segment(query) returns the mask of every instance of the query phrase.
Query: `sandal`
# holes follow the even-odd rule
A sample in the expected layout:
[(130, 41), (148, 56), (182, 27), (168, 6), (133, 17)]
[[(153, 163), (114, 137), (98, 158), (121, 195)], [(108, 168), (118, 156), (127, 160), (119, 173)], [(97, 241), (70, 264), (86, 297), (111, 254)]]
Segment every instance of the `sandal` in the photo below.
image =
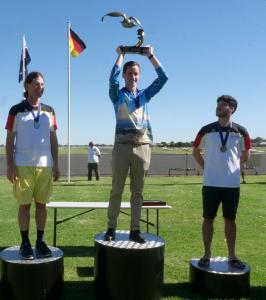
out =
[(230, 265), (231, 266), (235, 268), (243, 270), (244, 268), (245, 270), (245, 265), (246, 267), (245, 263), (244, 263), (240, 260), (236, 258), (234, 259), (232, 259), (228, 260), (228, 262)]
[(210, 264), (210, 259), (206, 257), (203, 257), (199, 259), (198, 264), (200, 267), (208, 268)]

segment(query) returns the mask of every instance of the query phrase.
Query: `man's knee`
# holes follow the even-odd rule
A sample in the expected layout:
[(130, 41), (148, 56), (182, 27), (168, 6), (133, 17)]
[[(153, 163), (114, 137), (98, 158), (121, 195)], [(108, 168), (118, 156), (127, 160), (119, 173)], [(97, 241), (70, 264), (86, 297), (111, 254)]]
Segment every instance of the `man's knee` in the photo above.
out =
[(41, 211), (46, 210), (46, 204), (42, 203), (35, 202), (35, 204), (36, 210)]
[(224, 218), (224, 221), (226, 225), (231, 226), (235, 226), (236, 224), (235, 219), (230, 219)]
[(212, 225), (214, 222), (214, 218), (204, 218), (203, 220), (203, 224), (210, 225)]
[(31, 204), (22, 204), (24, 205), (20, 205), (19, 208), (20, 211), (29, 211), (31, 206)]

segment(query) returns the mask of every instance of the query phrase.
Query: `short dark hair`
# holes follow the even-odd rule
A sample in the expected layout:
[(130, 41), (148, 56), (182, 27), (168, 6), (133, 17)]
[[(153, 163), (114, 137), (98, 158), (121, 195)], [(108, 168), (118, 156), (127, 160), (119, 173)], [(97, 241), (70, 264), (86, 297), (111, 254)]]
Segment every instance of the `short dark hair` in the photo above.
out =
[(234, 107), (235, 110), (233, 111), (235, 112), (237, 108), (238, 104), (237, 100), (233, 97), (229, 95), (221, 95), (223, 96), (219, 96), (217, 99), (217, 103), (221, 101), (228, 103), (228, 104), (230, 107)]
[(39, 77), (42, 77), (40, 78), (44, 79), (44, 76), (42, 75), (43, 74), (37, 71), (32, 71), (34, 72), (30, 72), (26, 77), (24, 83), (25, 92), (24, 93), (24, 97), (26, 98), (28, 97), (28, 93), (26, 89), (26, 84), (30, 84), (33, 80)]
[(140, 64), (138, 62), (134, 61), (129, 61), (125, 63), (123, 67), (123, 74), (126, 73), (128, 67), (137, 66), (138, 66), (138, 67), (140, 71)]

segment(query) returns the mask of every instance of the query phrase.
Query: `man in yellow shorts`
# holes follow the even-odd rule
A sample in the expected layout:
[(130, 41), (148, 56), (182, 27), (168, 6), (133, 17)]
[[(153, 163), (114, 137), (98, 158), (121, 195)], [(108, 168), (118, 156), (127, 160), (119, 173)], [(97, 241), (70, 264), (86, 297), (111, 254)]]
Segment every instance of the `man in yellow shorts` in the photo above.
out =
[(23, 259), (34, 260), (34, 254), (31, 245), (29, 237), (30, 209), (32, 200), (34, 200), (36, 209), (35, 216), (37, 231), (37, 236), (35, 248), (37, 256), (44, 257), (49, 257), (53, 254), (43, 239), (47, 214), (46, 206), (52, 191), (52, 180), (57, 180), (60, 175), (58, 164), (58, 145), (56, 132), (57, 126), (55, 114), (53, 108), (45, 104), (41, 103), (41, 97), (44, 91), (44, 79), (42, 74), (38, 72), (31, 72), (26, 78), (24, 84), (25, 91), (24, 93), (25, 99), (18, 104), (12, 106), (9, 112), (6, 128), (7, 132), (6, 145), (7, 167), (7, 178), (13, 183), (14, 195), (17, 199), (19, 207), (18, 212), (18, 219), (22, 242), (20, 248), (20, 254)]

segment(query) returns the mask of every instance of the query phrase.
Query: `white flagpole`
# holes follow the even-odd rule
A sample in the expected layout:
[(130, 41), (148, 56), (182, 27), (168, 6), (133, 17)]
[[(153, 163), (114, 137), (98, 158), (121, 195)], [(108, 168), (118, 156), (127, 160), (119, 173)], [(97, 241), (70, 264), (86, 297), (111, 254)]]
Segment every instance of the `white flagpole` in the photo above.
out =
[(71, 99), (70, 90), (70, 51), (69, 47), (70, 33), (70, 22), (68, 22), (68, 35), (67, 33), (68, 39), (68, 74), (68, 182), (70, 182), (70, 97)]
[(25, 77), (25, 68), (26, 52), (26, 45), (25, 34), (23, 34), (22, 45), (22, 81), (24, 85)]

